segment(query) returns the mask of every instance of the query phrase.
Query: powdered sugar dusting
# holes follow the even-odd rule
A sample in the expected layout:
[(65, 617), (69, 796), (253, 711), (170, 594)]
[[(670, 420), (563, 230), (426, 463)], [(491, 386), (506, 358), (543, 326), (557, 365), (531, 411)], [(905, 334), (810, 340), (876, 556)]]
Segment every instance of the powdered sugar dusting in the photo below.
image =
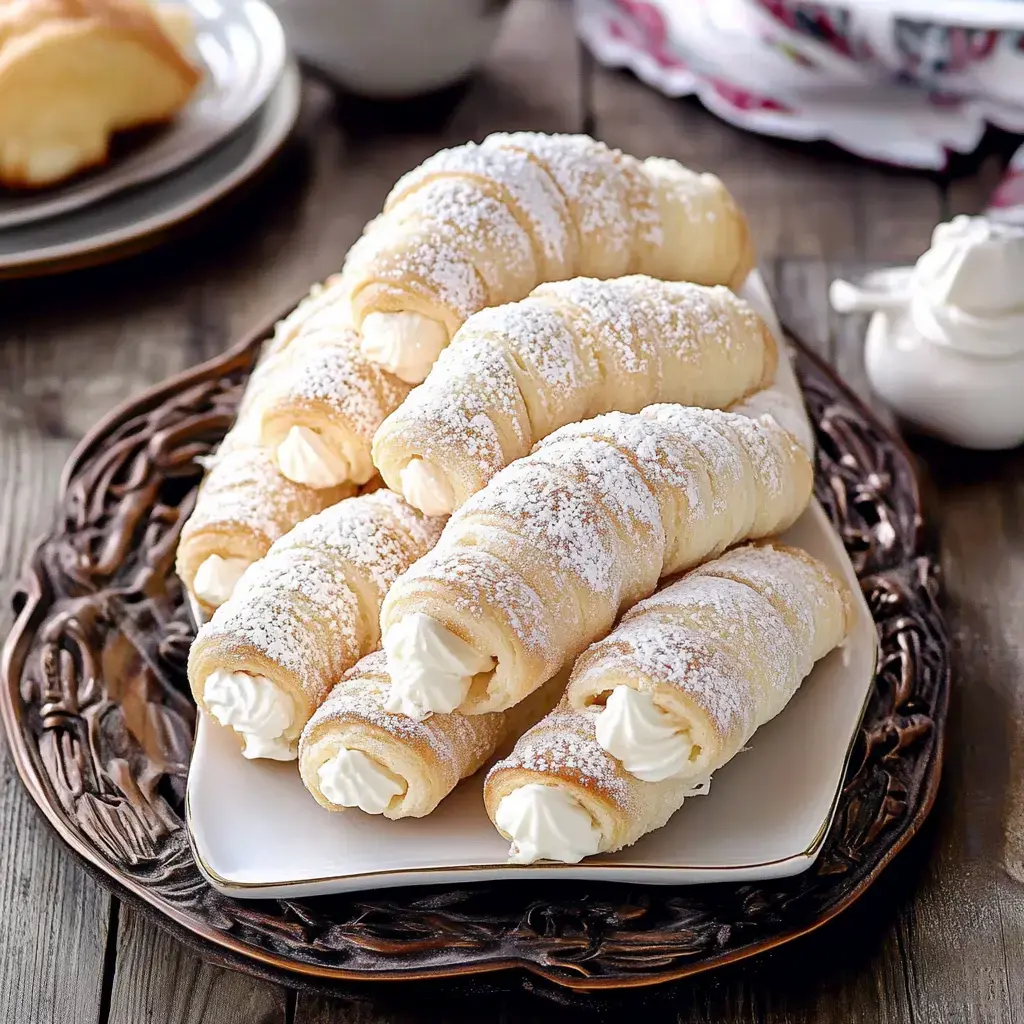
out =
[(415, 192), (398, 203), (371, 234), (361, 261), (375, 249), (386, 258), (375, 259), (369, 273), (385, 281), (405, 282), (419, 277), (461, 320), (493, 301), (492, 296), (504, 296), (508, 280), (535, 281), (537, 274), (530, 238), (502, 202), (485, 194), (470, 181), (445, 177), (432, 186)]
[(586, 710), (573, 710), (563, 703), (519, 739), (510, 755), (496, 763), (488, 774), (488, 779), (506, 770), (529, 771), (547, 775), (565, 776), (587, 789), (600, 793), (626, 807), (630, 798), (630, 786), (616, 760), (599, 746), (594, 733), (594, 714)]
[(588, 492), (610, 512), (618, 525), (656, 545), (664, 544), (664, 533), (660, 508), (657, 499), (627, 456), (607, 442), (599, 439), (580, 438), (558, 442), (541, 448), (529, 459), (564, 469), (569, 467), (581, 473)]
[[(458, 530), (458, 524), (479, 515), (507, 517), (514, 522), (516, 534), (536, 549), (540, 558), (546, 552), (554, 556), (561, 571), (570, 574), (598, 593), (607, 593), (616, 605), (622, 582), (618, 568), (622, 561), (614, 527), (602, 510), (599, 494), (555, 465), (530, 457), (514, 463), (495, 478), (491, 488), (477, 494), (453, 516), (454, 530)], [(607, 486), (607, 479), (598, 483)]]
[[(809, 671), (812, 664), (843, 638), (818, 636), (819, 608), (826, 594), (836, 600), (841, 586), (821, 564), (807, 556), (802, 557), (784, 548), (777, 548), (768, 543), (741, 547), (725, 554), (714, 563), (714, 571), (740, 581), (755, 589), (784, 612), (799, 640), (804, 661), (803, 672)], [(703, 575), (708, 567), (699, 567), (691, 575)]]
[(636, 605), (606, 639), (593, 645), (578, 662), (573, 681), (598, 691), (603, 677), (633, 677), (642, 691), (661, 684), (676, 687), (703, 709), (719, 734), (741, 746), (759, 726), (781, 711), (816, 661), (843, 638), (819, 628), (836, 622), (829, 602), (837, 599), (832, 578), (824, 566), (800, 552), (751, 544), (708, 563)]
[(396, 577), (407, 569), (410, 564), (429, 550), (440, 536), (444, 519), (423, 517), (390, 491), (380, 490), (341, 503), (302, 522), (271, 549), (270, 554), (283, 556), (287, 550), (313, 549), (330, 557), (331, 565), (324, 568), (341, 578), (344, 574), (342, 566), (367, 575), (379, 592), (378, 605)]
[(399, 405), (411, 388), (364, 357), (359, 348), (359, 336), (351, 329), (337, 331), (321, 328), (306, 330), (290, 349), (277, 381), (267, 390), (266, 404), (286, 405), (303, 401), (324, 403), (344, 423), (347, 430), (368, 444), (384, 418)]
[(515, 205), (520, 220), (536, 242), (539, 257), (556, 273), (565, 266), (569, 252), (567, 229), (569, 214), (564, 199), (545, 172), (523, 154), (486, 144), (481, 146), (471, 142), (456, 148), (442, 150), (402, 177), (391, 191), (385, 204), (386, 213), (405, 197), (424, 187), (434, 187), (441, 177), (474, 177), (499, 184)]
[(712, 638), (675, 623), (637, 618), (623, 624), (593, 655), (600, 658), (600, 670), (618, 672), (641, 679), (640, 690), (646, 680), (677, 687), (703, 709), (719, 734), (726, 735), (737, 732), (745, 737), (752, 733), (757, 724), (758, 696), (756, 682), (741, 663), (717, 646)]
[(648, 375), (657, 376), (660, 366), (656, 334), (645, 329), (644, 310), (629, 293), (629, 284), (625, 287), (591, 278), (578, 278), (545, 286), (538, 290), (538, 294), (556, 294), (565, 301), (571, 302), (581, 310), (584, 318), (583, 332), (591, 324), (601, 325), (597, 335), (603, 344), (600, 355), (605, 377), (613, 379), (624, 374)]
[(490, 756), (505, 731), (506, 716), (500, 713), (466, 716), (457, 713), (433, 715), (421, 722), (398, 713), (388, 712), (384, 706), (391, 684), (383, 650), (368, 655), (346, 673), (310, 721), (305, 734), (335, 723), (365, 723), (386, 733), (402, 743), (424, 745), (430, 749), (453, 786), (464, 773)]
[[(391, 593), (396, 596), (421, 590), (424, 584), (440, 584), (439, 598), (456, 611), (475, 621), (498, 619), (500, 627), (510, 630), (512, 640), (528, 651), (546, 653), (554, 649), (557, 624), (551, 620), (545, 600), (529, 584), (516, 569), (516, 558), (503, 559), (479, 546), (462, 546), (456, 533), (446, 544), (446, 535), (442, 533), (442, 539), (431, 553), (417, 562), (397, 581)], [(505, 550), (515, 555), (516, 544), (505, 544)]]
[(183, 537), (216, 524), (234, 524), (241, 528), (257, 532), (271, 543), (293, 525), (292, 509), (309, 504), (307, 498), (315, 500), (314, 493), (304, 486), (289, 481), (280, 474), (269, 452), (262, 449), (245, 447), (233, 449), (218, 459), (204, 480), (193, 512), (183, 531)]
[(492, 336), (515, 355), (551, 392), (550, 403), (555, 404), (577, 386), (580, 376), (580, 358), (574, 336), (563, 317), (552, 306), (533, 298), (483, 310), (469, 319), (455, 336), (451, 348), (459, 352), (459, 359), (453, 356), (445, 374), (436, 374), (436, 385), (450, 387), (460, 372), (461, 357), (485, 336)]
[[(421, 516), (390, 492), (382, 490), (343, 501), (308, 519), (276, 542), (265, 556), (246, 570), (228, 601), (220, 607), (200, 633), (200, 639), (217, 636), (252, 645), (283, 668), (297, 674), (306, 683), (329, 684), (331, 671), (341, 672), (376, 644), (376, 636), (366, 635), (361, 623), (375, 620), (384, 594), (395, 578), (430, 548), (441, 532), (442, 521)], [(361, 608), (359, 595), (350, 585), (355, 574), (376, 590), (372, 607)], [(340, 654), (343, 662), (339, 667), (334, 663)]]
[(786, 454), (794, 444), (790, 435), (772, 419), (753, 420), (740, 414), (691, 408), (670, 404), (660, 404), (646, 408), (640, 415), (667, 425), (675, 430), (688, 433), (701, 447), (702, 454), (709, 462), (717, 479), (723, 483), (742, 480), (744, 464), (753, 472), (759, 493), (767, 499), (779, 496), (790, 482)]
[(286, 563), (262, 560), (246, 570), (231, 597), (200, 630), (195, 643), (199, 645), (216, 638), (249, 645), (323, 695), (333, 668), (334, 654), (346, 651), (350, 665), (362, 652), (356, 629), (359, 618), (359, 601), (343, 580), (330, 577), (315, 559), (297, 558)]
[[(506, 463), (505, 452), (496, 420), (525, 448), (529, 443), (521, 411), (521, 397), (514, 375), (505, 355), (500, 349), (483, 345), (443, 351), (431, 374), (387, 421), (379, 438), (390, 435), (396, 437), (400, 444), (412, 444), (422, 456), (445, 465), (451, 461), (452, 453), (457, 452), (460, 460), (475, 466), (483, 484)], [(457, 375), (450, 370), (458, 365), (458, 388), (446, 384)]]
[(692, 515), (703, 515), (702, 489), (693, 464), (693, 446), (688, 429), (670, 430), (638, 415), (611, 412), (580, 423), (570, 424), (554, 432), (537, 445), (536, 450), (541, 451), (566, 439), (595, 438), (603, 440), (622, 451), (632, 454), (643, 477), (651, 491), (657, 495), (662, 488), (685, 491)]
[(520, 132), (490, 135), (485, 143), (520, 149), (538, 160), (555, 182), (572, 208), (582, 246), (593, 245), (598, 239), (611, 248), (626, 249), (632, 241), (633, 226), (628, 205), (628, 189), (616, 167), (625, 156), (588, 136)]

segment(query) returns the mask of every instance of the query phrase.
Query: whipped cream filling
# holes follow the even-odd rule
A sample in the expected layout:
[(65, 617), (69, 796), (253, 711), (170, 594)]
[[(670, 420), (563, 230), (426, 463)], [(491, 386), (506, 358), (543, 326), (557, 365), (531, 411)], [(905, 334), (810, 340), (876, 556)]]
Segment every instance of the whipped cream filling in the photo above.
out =
[(291, 698), (268, 678), (247, 673), (216, 670), (207, 677), (204, 683), (203, 697), (210, 714), (221, 724), (231, 728), (243, 739), (243, 755), (249, 759), (266, 758), (277, 760), (294, 760), (297, 756), (297, 746), (299, 729), (295, 729), (295, 709)]
[(379, 365), (408, 383), (417, 384), (424, 380), (440, 353), (447, 345), (449, 340), (448, 331), (442, 323), (417, 312), (374, 312), (367, 314), (362, 323), (361, 351), (367, 359)]
[(676, 775), (684, 769), (689, 761), (694, 745), (687, 731), (678, 727), (667, 712), (656, 705), (651, 695), (620, 684), (613, 689), (595, 722), (596, 739), (601, 747), (622, 763), (623, 767), (635, 777), (645, 782), (658, 782)]
[(439, 468), (429, 461), (414, 457), (400, 472), (400, 483), (403, 496), (408, 503), (426, 515), (433, 516), (449, 515), (455, 509), (455, 499), (453, 490), (449, 482)]
[(829, 297), (839, 312), (864, 310), (905, 311), (914, 331), (931, 342), (973, 354), (1000, 357), (1024, 351), (1024, 296), (1020, 283), (1024, 278), (1024, 227), (995, 222), (982, 217), (959, 216), (934, 228), (931, 248), (920, 257), (912, 271), (887, 271), (869, 277), (875, 287), (861, 288), (842, 281), (833, 282)]
[(456, 709), (466, 698), (475, 675), (493, 670), (495, 663), (492, 658), (479, 654), (475, 649), (430, 616), (418, 612), (406, 616), (389, 628), (382, 641), (392, 682), (385, 709), (420, 721), (435, 712), (448, 713)]
[(404, 794), (407, 788), (405, 781), (363, 751), (341, 748), (318, 768), (317, 774), (321, 792), (331, 803), (346, 807), (357, 807), (369, 814), (383, 814), (394, 797)]
[(285, 438), (278, 446), (276, 453), (277, 463), (282, 475), (293, 482), (317, 489), (322, 489), (339, 485), (350, 479), (352, 468), (347, 458), (327, 444), (318, 432), (309, 428), (295, 425), (291, 427)]
[(238, 581), (250, 563), (247, 559), (234, 557), (224, 558), (216, 554), (211, 554), (198, 567), (193, 583), (193, 590), (197, 598), (210, 606), (218, 607), (229, 599)]
[(559, 787), (528, 783), (505, 796), (500, 802), (495, 813), (495, 825), (511, 839), (509, 862), (528, 864), (540, 860), (574, 863), (601, 850), (602, 834), (590, 814), (574, 796)]

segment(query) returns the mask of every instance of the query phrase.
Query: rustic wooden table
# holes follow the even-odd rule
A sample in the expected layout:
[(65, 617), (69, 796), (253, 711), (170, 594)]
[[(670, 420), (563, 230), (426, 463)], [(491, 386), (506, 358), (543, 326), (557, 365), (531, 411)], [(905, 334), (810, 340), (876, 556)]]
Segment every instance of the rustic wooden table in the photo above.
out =
[[(205, 963), (84, 873), (39, 819), (6, 757), (0, 760), (0, 1020), (11, 1024), (180, 1022), (184, 1024), (567, 1020), (599, 1013), (617, 1019), (642, 1007), (652, 1021), (1024, 1022), (1024, 886), (1011, 876), (1024, 877), (1024, 588), (1024, 454), (975, 455), (917, 441), (932, 521), (940, 536), (956, 661), (943, 789), (928, 825), (859, 904), (821, 931), (766, 957), (659, 991), (562, 1006), (532, 995), (516, 977), (494, 984), (374, 987), (331, 998), (297, 993)], [(308, 84), (300, 130), (287, 152), (258, 187), (197, 225), (193, 233), (154, 253), (105, 269), (0, 289), (0, 593), (10, 595), (26, 547), (48, 524), (62, 463), (82, 433), (108, 409), (151, 383), (212, 355), (335, 267), (362, 225), (378, 208), (392, 180), (437, 148), (500, 129), (579, 130), (584, 80), (599, 137), (641, 156), (656, 152), (720, 173), (746, 210), (783, 317), (870, 401), (861, 363), (863, 321), (837, 319), (826, 309), (826, 285), (833, 276), (916, 257), (940, 218), (980, 209), (998, 173), (998, 152), (955, 177), (903, 173), (864, 164), (835, 153), (753, 138), (722, 124), (694, 103), (664, 100), (627, 75), (598, 71), (581, 78), (569, 10), (555, 0), (518, 0), (487, 69), (437, 132), (379, 137), (343, 130), (344, 111), (321, 86)], [(7, 597), (0, 608), (0, 634), (11, 624)]]

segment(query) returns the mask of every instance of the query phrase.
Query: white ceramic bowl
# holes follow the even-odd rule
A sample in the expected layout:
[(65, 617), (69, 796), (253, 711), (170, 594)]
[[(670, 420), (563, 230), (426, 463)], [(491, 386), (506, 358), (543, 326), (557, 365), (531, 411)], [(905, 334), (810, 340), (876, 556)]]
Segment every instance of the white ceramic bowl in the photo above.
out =
[(390, 99), (410, 97), (444, 87), (470, 74), (486, 57), (495, 38), (509, 0), (271, 0), (298, 55), (351, 91), (372, 98)]

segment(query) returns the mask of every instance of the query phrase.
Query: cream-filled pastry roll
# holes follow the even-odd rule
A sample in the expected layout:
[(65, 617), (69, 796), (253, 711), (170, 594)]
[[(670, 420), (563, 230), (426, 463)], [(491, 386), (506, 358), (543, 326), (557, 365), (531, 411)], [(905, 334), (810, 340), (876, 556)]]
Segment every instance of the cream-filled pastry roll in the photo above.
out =
[(678, 776), (691, 783), (706, 778), (742, 748), (756, 729), (783, 710), (815, 662), (844, 640), (852, 619), (852, 599), (845, 584), (820, 561), (796, 548), (768, 543), (741, 547), (699, 567), (630, 610), (610, 634), (587, 649), (576, 662), (566, 696), (573, 708), (597, 708), (596, 737), (601, 746), (622, 762), (626, 770), (647, 782)]
[(373, 460), (389, 486), (428, 514), (450, 514), (503, 467), (527, 454), (535, 443), (562, 426), (609, 411), (635, 412), (659, 401), (721, 409), (772, 383), (777, 363), (776, 343), (770, 330), (750, 306), (723, 286), (709, 287), (637, 275), (610, 281), (587, 278), (541, 285), (526, 300), (477, 312), (459, 329), (423, 384), (383, 422), (373, 441)]
[(381, 601), (395, 578), (435, 544), (444, 521), (421, 516), (390, 491), (379, 490), (343, 501), (305, 520), (272, 545), (266, 556), (246, 570), (229, 598), (200, 630), (189, 653), (188, 672), (193, 695), (200, 708), (236, 732), (246, 757), (293, 760), (302, 728), (342, 674), (380, 643), (378, 619)]
[(770, 415), (754, 419), (726, 412), (659, 404), (636, 414), (611, 413), (555, 431), (530, 454), (500, 472), (450, 519), (436, 548), (397, 580), (382, 606), (381, 625), (392, 685), (388, 707), (415, 717), (455, 710), (475, 714), (512, 707), (608, 631), (620, 613), (653, 592), (660, 578), (690, 567), (744, 540), (769, 536), (793, 524), (811, 495), (813, 472), (807, 450)]
[(396, 182), (381, 212), (351, 251), (344, 272), (351, 282), (354, 325), (362, 332), (365, 355), (408, 382), (419, 383), (462, 322), (482, 308), (523, 299), (540, 283), (580, 276), (610, 278), (636, 273), (708, 284), (740, 285), (754, 264), (746, 220), (721, 182), (712, 175), (692, 172), (674, 161), (654, 158), (642, 162), (583, 135), (492, 134), (481, 144), (472, 143), (439, 152)]
[(513, 716), (504, 711), (481, 715), (437, 714), (421, 722), (385, 709), (390, 682), (383, 650), (364, 657), (344, 675), (304, 728), (299, 745), (299, 769), (305, 787), (324, 808), (337, 811), (355, 807), (372, 814), (382, 814), (388, 818), (421, 817), (431, 813), (462, 779), (472, 775), (491, 758), (500, 743), (508, 736)]
[(318, 490), (294, 483), (281, 476), (269, 451), (243, 444), (217, 456), (200, 487), (193, 512), (184, 525), (178, 545), (176, 571), (206, 617), (230, 599), (243, 573), (270, 550), (272, 544), (302, 521), (354, 493), (354, 485), (346, 484), (326, 490)]
[(573, 863), (589, 855), (621, 849), (665, 824), (689, 795), (706, 793), (710, 777), (748, 743), (757, 729), (783, 709), (815, 662), (844, 641), (852, 620), (852, 599), (846, 587), (825, 565), (798, 549), (770, 545), (742, 547), (704, 565), (635, 607), (606, 639), (593, 645), (578, 660), (563, 703), (518, 741), (511, 755), (491, 768), (485, 783), (485, 802), (491, 821), (511, 843), (510, 860), (527, 863), (542, 859)]
[(375, 474), (370, 452), (373, 436), (387, 415), (401, 403), (411, 388), (364, 357), (360, 349), (360, 338), (352, 327), (344, 323), (326, 323), (321, 320), (309, 323), (300, 330), (276, 368), (275, 380), (267, 386), (263, 397), (260, 425), (260, 442), (272, 453), (278, 469), (288, 480), (316, 489), (330, 488), (346, 483), (363, 484)]
[(293, 311), (275, 325), (274, 333), (263, 345), (245, 387), (234, 423), (217, 449), (204, 463), (206, 470), (192, 513), (182, 529), (177, 551), (176, 572), (202, 612), (207, 617), (228, 598), (246, 567), (265, 554), (273, 542), (299, 522), (355, 492), (349, 482), (318, 491), (287, 479), (278, 471), (273, 454), (260, 446), (260, 425), (266, 392), (281, 370), (289, 348), (306, 325), (349, 322), (348, 295), (338, 275), (314, 286)]

